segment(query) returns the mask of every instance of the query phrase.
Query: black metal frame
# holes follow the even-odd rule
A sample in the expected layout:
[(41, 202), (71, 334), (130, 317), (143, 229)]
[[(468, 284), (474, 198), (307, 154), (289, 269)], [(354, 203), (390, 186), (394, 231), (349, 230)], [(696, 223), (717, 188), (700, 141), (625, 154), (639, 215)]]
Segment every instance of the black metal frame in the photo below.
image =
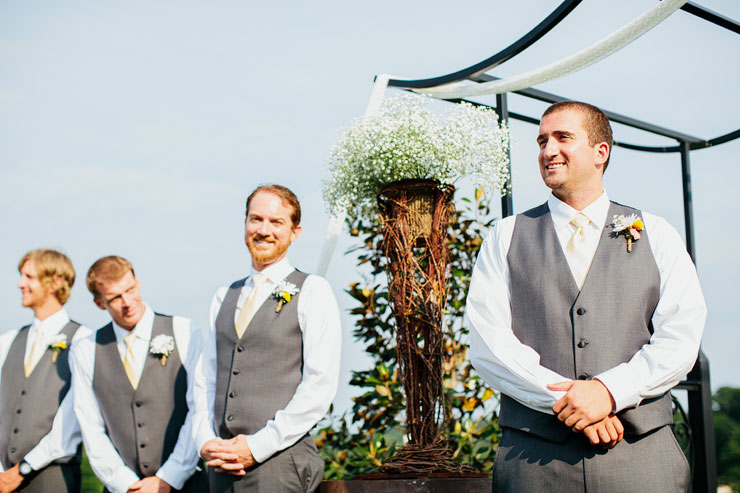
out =
[[(694, 492), (715, 492), (717, 487), (716, 459), (709, 367), (707, 357), (701, 350), (694, 367), (685, 380), (675, 388), (687, 391), (689, 408), (687, 433), (692, 465), (692, 488)], [(614, 145), (637, 151), (660, 153), (680, 153), (681, 165), (686, 245), (692, 260), (696, 261), (690, 167), (690, 151), (718, 145), (740, 138), (740, 129), (709, 139), (703, 139), (609, 111), (604, 111), (610, 120), (628, 126), (677, 141), (677, 146), (646, 146), (614, 141)], [(534, 28), (511, 45), (485, 60), (469, 67), (446, 75), (426, 79), (408, 80), (390, 79), (388, 86), (409, 90), (432, 87), (443, 84), (465, 80), (481, 83), (498, 79), (486, 72), (519, 54), (550, 31), (579, 5), (582, 0), (564, 0), (556, 9)], [(690, 1), (681, 6), (682, 10), (740, 35), (740, 23)], [(539, 119), (509, 111), (507, 93), (496, 94), (496, 108), (500, 122), (508, 123), (509, 118), (539, 125)], [(559, 102), (568, 99), (532, 88), (512, 91), (522, 96), (549, 103)], [(502, 216), (513, 215), (512, 193), (501, 198)], [(686, 414), (674, 398), (678, 414), (684, 418), (679, 426), (685, 426)], [(476, 101), (464, 100), (475, 105), (490, 106)], [(464, 101), (460, 99), (446, 99), (451, 102)]]

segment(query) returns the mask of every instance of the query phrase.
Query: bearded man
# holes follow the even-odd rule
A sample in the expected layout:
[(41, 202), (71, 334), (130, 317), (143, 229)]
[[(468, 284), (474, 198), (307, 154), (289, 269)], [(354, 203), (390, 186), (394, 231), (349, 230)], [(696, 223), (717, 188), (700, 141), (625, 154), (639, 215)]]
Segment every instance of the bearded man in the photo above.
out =
[(196, 411), (194, 439), (208, 465), (211, 491), (290, 492), (315, 491), (323, 477), (323, 463), (309, 432), (327, 411), (337, 389), (341, 343), (341, 329), (338, 308), (330, 286), (322, 277), (306, 274), (293, 268), (287, 258), (287, 250), (301, 233), (301, 210), (297, 197), (288, 189), (279, 185), (265, 185), (257, 188), (246, 200), (245, 241), (251, 256), (251, 267), (245, 277), (217, 291), (212, 301), (210, 315), (210, 336), (204, 350), (202, 366), (196, 376)]

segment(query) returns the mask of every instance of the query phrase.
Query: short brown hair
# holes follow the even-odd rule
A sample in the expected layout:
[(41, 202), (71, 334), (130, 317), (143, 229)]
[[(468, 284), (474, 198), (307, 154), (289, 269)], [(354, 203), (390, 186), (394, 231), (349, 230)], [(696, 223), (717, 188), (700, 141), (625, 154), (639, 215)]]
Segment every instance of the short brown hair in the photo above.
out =
[[(68, 301), (76, 277), (74, 268), (70, 259), (64, 254), (58, 251), (50, 249), (36, 249), (27, 253), (20, 261), (18, 265), (19, 272), (27, 261), (32, 261), (37, 273), (38, 278), (40, 283), (50, 289), (55, 289), (55, 296), (62, 305)], [(56, 284), (56, 279), (61, 279), (61, 284)]]
[(578, 101), (564, 101), (553, 104), (543, 112), (542, 118), (552, 113), (560, 111), (576, 111), (580, 113), (582, 117), (581, 123), (588, 137), (590, 147), (593, 147), (602, 142), (606, 142), (609, 147), (610, 153), (604, 165), (604, 172), (608, 165), (613, 143), (612, 129), (608, 119), (602, 110), (590, 104)]
[(259, 185), (248, 197), (246, 203), (246, 209), (245, 214), (248, 214), (250, 204), (253, 197), (260, 192), (267, 192), (272, 193), (280, 197), (282, 201), (292, 208), (291, 219), (294, 227), (300, 225), (301, 215), (301, 209), (299, 201), (295, 194), (289, 188), (276, 184)]
[(96, 299), (100, 297), (99, 288), (104, 282), (115, 282), (119, 280), (129, 271), (135, 276), (135, 273), (132, 264), (127, 260), (119, 256), (107, 256), (97, 260), (88, 270), (86, 281), (88, 289)]

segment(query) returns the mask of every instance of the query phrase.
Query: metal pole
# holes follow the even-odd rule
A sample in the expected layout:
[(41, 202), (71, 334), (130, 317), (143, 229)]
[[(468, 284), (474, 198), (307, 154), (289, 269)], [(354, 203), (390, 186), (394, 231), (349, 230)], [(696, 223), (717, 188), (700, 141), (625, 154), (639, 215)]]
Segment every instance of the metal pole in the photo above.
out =
[[(507, 93), (496, 94), (496, 112), (497, 110), (499, 124), (504, 124), (508, 126), (509, 122), (509, 116), (507, 98)], [(512, 196), (513, 192), (510, 187), (509, 193), (501, 197), (502, 218), (513, 215), (513, 200)], [(511, 156), (510, 149), (508, 148), (507, 153), (509, 160), (509, 174), (511, 178)]]
[(689, 153), (690, 149), (690, 144), (686, 141), (680, 141), (679, 143), (681, 158), (682, 181), (683, 187), (683, 200), (685, 225), (686, 247), (689, 254), (696, 264), (694, 237), (691, 182)]
[(693, 468), (692, 489), (694, 493), (713, 493), (717, 491), (717, 470), (715, 440), (709, 370), (709, 361), (701, 350), (694, 367), (686, 379), (691, 382), (699, 382), (698, 390), (688, 389), (689, 420), (692, 436), (693, 452)]

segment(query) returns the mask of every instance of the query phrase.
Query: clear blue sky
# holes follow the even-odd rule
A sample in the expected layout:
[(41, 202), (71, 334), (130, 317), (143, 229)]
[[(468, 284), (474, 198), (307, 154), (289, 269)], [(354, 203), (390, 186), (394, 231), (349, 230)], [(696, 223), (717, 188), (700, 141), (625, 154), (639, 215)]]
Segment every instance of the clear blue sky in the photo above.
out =
[[(443, 75), (482, 60), (519, 38), (560, 3), (556, 0), (522, 2), (472, 1), (455, 4), (440, 1), (310, 2), (166, 2), (20, 1), (0, 2), (0, 297), (3, 301), (0, 332), (28, 323), (33, 314), (19, 305), (16, 263), (26, 251), (42, 246), (60, 248), (72, 256), (79, 278), (67, 307), (73, 317), (94, 328), (108, 321), (106, 314), (95, 308), (83, 284), (87, 267), (100, 255), (119, 254), (131, 259), (142, 281), (145, 300), (158, 311), (189, 316), (203, 327), (214, 290), (246, 273), (249, 259), (242, 240), (244, 198), (259, 182), (278, 182), (293, 188), (304, 205), (304, 233), (291, 250), (291, 261), (303, 270), (315, 270), (328, 219), (320, 192), (324, 162), (341, 128), (363, 113), (375, 74), (386, 73), (409, 78)], [(739, 127), (740, 37), (680, 11), (641, 39), (599, 64), (538, 88), (708, 139)], [(740, 384), (736, 352), (740, 342), (735, 286), (740, 277), (737, 176), (740, 141), (692, 153), (698, 269), (710, 311), (703, 345), (712, 365), (713, 387)], [(642, 154), (617, 148), (605, 180), (611, 198), (666, 217), (683, 233), (680, 163), (677, 155)], [(565, 57), (597, 41), (655, 4), (654, 0), (599, 1), (584, 2), (563, 24), (526, 52), (492, 73), (498, 76), (514, 75)], [(547, 194), (536, 169), (535, 126), (513, 122), (514, 207), (518, 212), (544, 201)], [(353, 305), (342, 289), (357, 279), (351, 258), (341, 255), (353, 242), (344, 234), (328, 274), (344, 311)], [(350, 318), (345, 315), (342, 386), (336, 403), (340, 409), (349, 405), (348, 370), (363, 368), (368, 362), (352, 339)], [(615, 126), (616, 138), (649, 145), (673, 145), (670, 141)], [(700, 0), (701, 5), (740, 20), (740, 3), (733, 0)], [(546, 105), (511, 97), (511, 110), (539, 117)]]

